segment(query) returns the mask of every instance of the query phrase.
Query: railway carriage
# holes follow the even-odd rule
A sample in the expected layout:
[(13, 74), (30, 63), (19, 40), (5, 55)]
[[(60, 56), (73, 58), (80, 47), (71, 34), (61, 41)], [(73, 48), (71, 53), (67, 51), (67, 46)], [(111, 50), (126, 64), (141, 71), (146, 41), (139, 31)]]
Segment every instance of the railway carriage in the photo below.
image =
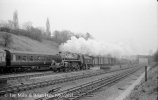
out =
[(6, 50), (4, 51), (1, 50), (0, 53), (0, 71), (6, 71), (10, 72), (15, 71), (15, 72), (17, 71), (34, 70), (40, 70), (49, 69), (50, 64), (51, 66), (52, 60), (58, 61), (56, 60), (58, 60), (58, 56), (46, 53), (29, 52), (17, 51)]

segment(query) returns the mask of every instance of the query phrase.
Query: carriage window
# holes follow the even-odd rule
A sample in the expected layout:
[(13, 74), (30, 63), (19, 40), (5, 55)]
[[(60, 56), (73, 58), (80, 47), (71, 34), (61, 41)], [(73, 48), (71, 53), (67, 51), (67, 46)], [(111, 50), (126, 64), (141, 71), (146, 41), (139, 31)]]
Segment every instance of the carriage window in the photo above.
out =
[(2, 61), (2, 59), (3, 53), (0, 53), (0, 61)]
[(43, 55), (43, 61), (47, 60), (46, 59), (45, 55), (44, 57)]
[(42, 61), (42, 57), (40, 55), (39, 60), (40, 61)]
[(46, 57), (44, 55), (43, 57), (43, 61), (45, 61)]
[(38, 61), (40, 61), (40, 57), (38, 55), (37, 60)]
[(16, 61), (16, 55), (14, 54), (12, 54), (12, 61)]
[(40, 61), (43, 61), (43, 57), (41, 55), (40, 57)]
[(23, 56), (22, 60), (25, 61), (26, 61), (26, 56)]
[(45, 58), (43, 57), (45, 56), (42, 56), (42, 60), (43, 62)]
[(30, 59), (30, 61), (33, 61), (33, 56), (31, 56)]
[(51, 59), (48, 55), (47, 60), (47, 61), (51, 61)]
[(21, 56), (17, 55), (16, 57), (17, 61), (21, 60)]
[(34, 59), (34, 61), (37, 61), (37, 56), (35, 56)]

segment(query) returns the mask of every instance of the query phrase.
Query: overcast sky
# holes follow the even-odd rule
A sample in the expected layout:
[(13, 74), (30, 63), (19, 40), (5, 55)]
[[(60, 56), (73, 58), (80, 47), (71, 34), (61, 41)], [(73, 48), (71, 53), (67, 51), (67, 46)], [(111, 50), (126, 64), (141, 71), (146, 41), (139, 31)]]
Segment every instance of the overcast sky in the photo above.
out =
[(73, 32), (80, 33), (84, 33), (88, 32), (92, 34), (96, 39), (104, 41), (107, 43), (109, 42), (114, 43), (122, 43), (128, 45), (135, 53), (140, 54), (148, 54), (154, 51), (158, 48), (158, 29), (157, 31), (158, 25), (158, 4), (156, 0), (0, 0), (0, 21), (5, 21), (11, 19), (14, 11), (16, 10), (18, 11), (19, 23), (22, 24), (26, 22), (31, 21), (34, 26), (41, 27), (45, 27), (46, 19), (48, 17), (50, 21), (51, 31), (58, 30), (69, 30)]

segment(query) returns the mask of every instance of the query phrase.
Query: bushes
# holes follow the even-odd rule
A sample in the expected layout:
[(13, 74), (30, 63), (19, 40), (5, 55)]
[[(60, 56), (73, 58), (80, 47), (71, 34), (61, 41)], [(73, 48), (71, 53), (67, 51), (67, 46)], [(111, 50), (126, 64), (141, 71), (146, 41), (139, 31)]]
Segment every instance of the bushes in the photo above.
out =
[(42, 40), (42, 33), (40, 29), (34, 28), (33, 27), (29, 30), (19, 29), (13, 29), (6, 27), (2, 27), (1, 26), (0, 31), (7, 32), (12, 34), (25, 36), (35, 40), (40, 41)]
[(158, 62), (158, 50), (157, 50), (154, 55), (154, 61), (157, 62)]
[(52, 41), (55, 41), (60, 44), (64, 43), (68, 40), (70, 40), (72, 36), (76, 37), (77, 38), (84, 38), (85, 40), (92, 39), (93, 39), (93, 36), (89, 33), (84, 34), (80, 33), (81, 34), (76, 34), (73, 32), (67, 30), (59, 31), (55, 30), (57, 31), (54, 31), (53, 35), (54, 33), (54, 35), (52, 39)]
[(0, 31), (7, 32), (9, 33), (11, 30), (9, 27), (0, 27)]
[(93, 38), (91, 34), (90, 33), (82, 34), (76, 34), (72, 32), (67, 30), (59, 31), (55, 30), (57, 31), (54, 31), (54, 36), (52, 37), (46, 34), (46, 32), (45, 32), (41, 29), (40, 28), (36, 28), (30, 25), (26, 25), (25, 28), (26, 29), (15, 29), (8, 26), (10, 25), (6, 26), (0, 27), (0, 31), (7, 32), (12, 34), (25, 36), (38, 41), (42, 41), (42, 39), (50, 40), (55, 42), (59, 44), (65, 43), (68, 40), (73, 36), (75, 36), (77, 38), (81, 38), (81, 37), (87, 40), (88, 39)]
[(0, 45), (1, 45), (6, 48), (9, 48), (9, 44), (10, 45), (12, 41), (12, 37), (10, 33), (5, 33), (0, 35), (1, 37)]

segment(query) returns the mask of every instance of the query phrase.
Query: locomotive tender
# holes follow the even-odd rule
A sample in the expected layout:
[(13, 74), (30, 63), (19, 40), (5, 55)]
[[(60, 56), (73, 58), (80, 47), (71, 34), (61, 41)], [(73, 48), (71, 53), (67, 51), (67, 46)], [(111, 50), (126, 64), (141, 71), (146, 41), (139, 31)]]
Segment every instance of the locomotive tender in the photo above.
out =
[(60, 53), (55, 55), (48, 53), (27, 52), (22, 51), (4, 50), (0, 50), (0, 72), (16, 72), (30, 70), (38, 70), (51, 69), (51, 70), (59, 72), (60, 71), (66, 71), (83, 70), (91, 68), (89, 67), (98, 66), (104, 66), (109, 65), (116, 64), (116, 59), (111, 57), (95, 57), (86, 55), (70, 53), (68, 52)]

